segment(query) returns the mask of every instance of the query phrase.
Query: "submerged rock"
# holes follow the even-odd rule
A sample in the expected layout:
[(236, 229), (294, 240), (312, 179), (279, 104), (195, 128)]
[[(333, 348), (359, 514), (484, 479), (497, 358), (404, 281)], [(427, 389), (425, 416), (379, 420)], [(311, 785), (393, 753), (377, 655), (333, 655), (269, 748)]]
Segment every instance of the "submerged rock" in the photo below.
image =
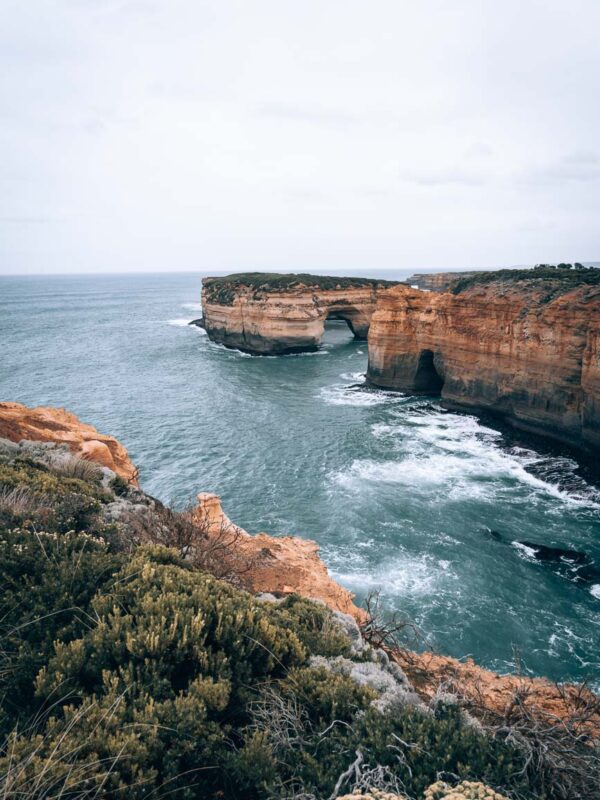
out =
[(591, 557), (584, 553), (575, 550), (548, 546), (527, 541), (518, 541), (517, 544), (524, 548), (534, 558), (539, 561), (556, 567), (558, 573), (576, 583), (583, 583), (588, 584), (600, 581), (600, 571)]

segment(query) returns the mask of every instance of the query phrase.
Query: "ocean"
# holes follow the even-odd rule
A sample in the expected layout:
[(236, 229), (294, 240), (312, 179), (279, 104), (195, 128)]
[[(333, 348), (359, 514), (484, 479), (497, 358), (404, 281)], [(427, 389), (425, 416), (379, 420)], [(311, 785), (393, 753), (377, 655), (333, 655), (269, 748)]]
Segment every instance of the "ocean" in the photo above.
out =
[(0, 277), (0, 399), (35, 405), (63, 406), (126, 444), (147, 492), (182, 508), (201, 491), (217, 491), (229, 517), (249, 531), (296, 535), (317, 540), (331, 573), (361, 599), (378, 590), (383, 610), (411, 619), (429, 645), (456, 657), (472, 656), (478, 663), (500, 671), (511, 671), (517, 661), (524, 672), (560, 680), (596, 679), (600, 673), (600, 580), (578, 580), (577, 565), (565, 559), (538, 561), (530, 543), (583, 552), (600, 570), (600, 497), (597, 475), (574, 454), (474, 416), (447, 412), (436, 401), (373, 390), (363, 383), (367, 364), (367, 343), (354, 341), (345, 323), (329, 323), (320, 352), (282, 357), (252, 357), (211, 343), (203, 331), (186, 323), (200, 315), (201, 274), (178, 274)]

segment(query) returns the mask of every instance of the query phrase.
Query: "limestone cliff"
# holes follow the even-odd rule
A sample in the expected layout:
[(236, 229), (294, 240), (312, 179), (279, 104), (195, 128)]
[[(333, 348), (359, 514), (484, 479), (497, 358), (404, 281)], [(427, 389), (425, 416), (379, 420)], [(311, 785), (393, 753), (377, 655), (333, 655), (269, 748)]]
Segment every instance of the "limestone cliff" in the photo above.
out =
[(202, 295), (203, 315), (201, 323), (212, 340), (233, 348), (256, 354), (281, 354), (315, 350), (319, 347), (326, 319), (345, 320), (356, 338), (366, 339), (372, 314), (375, 310), (379, 293), (394, 283), (360, 278), (342, 278), (306, 275), (278, 275), (266, 273), (249, 273), (219, 278), (204, 278)]
[(9, 402), (0, 402), (0, 437), (16, 442), (27, 440), (46, 442), (66, 443), (73, 454), (83, 459), (95, 462), (112, 470), (126, 480), (137, 485), (137, 469), (131, 461), (125, 447), (113, 437), (99, 433), (94, 426), (83, 423), (73, 414), (64, 409), (43, 407), (29, 408), (19, 403)]
[(439, 395), (449, 405), (488, 410), (499, 414), (520, 427), (580, 446), (592, 448), (600, 446), (600, 286), (594, 283), (597, 277), (590, 269), (587, 283), (579, 284), (571, 278), (566, 281), (529, 278), (488, 277), (484, 280), (466, 279), (451, 292), (428, 293), (403, 286), (394, 287), (382, 295), (370, 328), (368, 378), (375, 385), (414, 394)]

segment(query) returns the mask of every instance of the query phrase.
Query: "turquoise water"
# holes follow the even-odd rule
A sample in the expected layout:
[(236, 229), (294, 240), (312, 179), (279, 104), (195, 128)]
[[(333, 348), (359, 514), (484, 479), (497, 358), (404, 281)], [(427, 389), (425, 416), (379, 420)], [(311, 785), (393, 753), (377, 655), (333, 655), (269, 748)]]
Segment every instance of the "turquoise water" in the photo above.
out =
[(143, 488), (164, 500), (184, 504), (200, 491), (218, 491), (228, 515), (251, 532), (292, 533), (316, 539), (333, 574), (360, 597), (379, 588), (386, 608), (399, 610), (414, 620), (437, 648), (456, 656), (473, 655), (480, 663), (502, 670), (510, 669), (515, 648), (526, 670), (556, 679), (598, 678), (600, 657), (600, 581), (574, 582), (565, 564), (540, 563), (529, 548), (513, 544), (521, 540), (584, 552), (600, 566), (600, 494), (568, 455), (479, 422), (472, 416), (449, 413), (429, 401), (367, 389), (362, 382), (367, 362), (367, 344), (353, 341), (344, 323), (333, 323), (326, 333), (324, 349), (315, 354), (270, 358), (250, 357), (210, 343), (202, 331), (185, 323), (199, 314), (200, 277), (188, 274), (164, 275), (0, 278), (0, 398), (35, 405), (64, 406), (125, 443), (140, 469)]

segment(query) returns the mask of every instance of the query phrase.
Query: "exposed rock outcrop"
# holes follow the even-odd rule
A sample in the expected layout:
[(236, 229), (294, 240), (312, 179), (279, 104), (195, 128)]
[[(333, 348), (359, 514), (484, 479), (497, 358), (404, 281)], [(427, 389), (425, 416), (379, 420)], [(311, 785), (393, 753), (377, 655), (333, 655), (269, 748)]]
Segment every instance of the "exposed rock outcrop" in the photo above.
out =
[(474, 274), (473, 272), (458, 272), (421, 273), (416, 273), (407, 278), (405, 283), (412, 287), (430, 291), (442, 292), (447, 290), (458, 278)]
[(253, 354), (283, 354), (316, 350), (321, 342), (326, 319), (345, 320), (356, 338), (366, 339), (372, 314), (376, 309), (378, 295), (393, 282), (356, 278), (340, 278), (305, 275), (280, 275), (248, 273), (224, 278), (204, 278), (202, 294), (203, 316), (201, 323), (211, 340)]
[(222, 509), (218, 494), (202, 493), (198, 495), (198, 505), (195, 511), (196, 518), (201, 527), (214, 536), (231, 533), (238, 535), (235, 545), (248, 561), (250, 571), (245, 575), (254, 593), (269, 593), (279, 597), (294, 593), (313, 599), (321, 600), (333, 609), (351, 615), (359, 621), (365, 620), (365, 612), (353, 604), (353, 595), (331, 578), (324, 563), (319, 556), (319, 546), (313, 541), (291, 536), (274, 537), (264, 533), (251, 535), (230, 521)]
[(0, 407), (0, 437), (16, 442), (23, 440), (31, 440), (43, 442), (66, 443), (73, 454), (83, 459), (97, 463), (112, 470), (127, 481), (136, 485), (138, 472), (131, 460), (125, 447), (114, 437), (99, 433), (94, 426), (83, 423), (73, 414), (64, 409), (43, 407), (29, 408), (22, 404), (11, 402), (1, 402)]
[(370, 328), (368, 378), (372, 384), (413, 394), (440, 395), (447, 405), (489, 410), (501, 415), (523, 429), (546, 434), (563, 441), (590, 448), (600, 446), (600, 285), (563, 285), (551, 280), (517, 280), (494, 278), (482, 281), (467, 279), (456, 293), (428, 293), (403, 286), (395, 287), (382, 294)]

